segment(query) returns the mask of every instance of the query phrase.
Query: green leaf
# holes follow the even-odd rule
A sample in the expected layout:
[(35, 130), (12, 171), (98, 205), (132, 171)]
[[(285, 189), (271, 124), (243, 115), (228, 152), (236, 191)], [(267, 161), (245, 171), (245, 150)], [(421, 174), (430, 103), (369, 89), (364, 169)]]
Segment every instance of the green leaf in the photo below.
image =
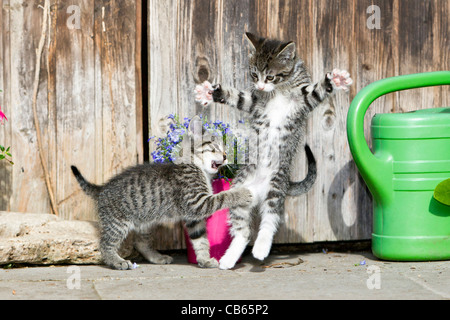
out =
[(448, 179), (439, 184), (436, 188), (434, 194), (434, 198), (441, 203), (450, 206), (450, 179)]
[(5, 158), (5, 156), (4, 155), (0, 155), (0, 160), (6, 159)]
[(5, 151), (5, 147), (4, 147), (0, 145), (0, 149), (3, 153)]

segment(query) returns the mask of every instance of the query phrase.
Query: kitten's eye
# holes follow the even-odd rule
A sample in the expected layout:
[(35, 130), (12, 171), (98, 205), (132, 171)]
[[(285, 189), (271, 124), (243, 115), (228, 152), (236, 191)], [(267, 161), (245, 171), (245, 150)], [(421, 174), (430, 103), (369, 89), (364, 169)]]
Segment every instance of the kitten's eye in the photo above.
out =
[(255, 80), (256, 78), (257, 80), (258, 76), (256, 73), (252, 72), (251, 75)]
[(274, 76), (268, 76), (265, 78), (269, 81), (273, 81), (275, 79)]

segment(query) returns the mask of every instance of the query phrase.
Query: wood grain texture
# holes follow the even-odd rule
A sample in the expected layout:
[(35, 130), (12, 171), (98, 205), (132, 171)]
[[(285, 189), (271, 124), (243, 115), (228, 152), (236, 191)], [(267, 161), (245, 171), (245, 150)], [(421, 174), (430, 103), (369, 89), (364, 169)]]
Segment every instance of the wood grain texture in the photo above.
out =
[[(149, 126), (150, 132), (149, 136), (163, 136), (165, 120), (169, 114), (174, 113), (179, 114), (180, 110), (178, 106), (179, 88), (177, 76), (178, 60), (181, 53), (177, 50), (178, 28), (179, 14), (177, 0), (160, 1), (154, 0), (149, 0), (148, 5), (148, 34), (149, 56), (149, 114)], [(184, 247), (184, 238), (181, 223), (165, 225), (155, 230), (154, 238), (155, 240), (154, 246), (157, 248), (172, 249), (178, 249)], [(155, 151), (155, 145), (151, 141), (150, 146), (150, 152)]]
[[(42, 57), (37, 108), (41, 127), (45, 154), (60, 213), (63, 218), (91, 220), (97, 219), (92, 202), (80, 189), (70, 170), (70, 165), (76, 164), (91, 182), (101, 183), (124, 168), (137, 162), (142, 148), (142, 141), (136, 142), (138, 132), (136, 110), (136, 7), (134, 1), (105, 1), (79, 0), (71, 2), (52, 0), (49, 18), (49, 27)], [(15, 166), (11, 168), (0, 167), (0, 176), (6, 177), (1, 187), (2, 191), (1, 209), (22, 212), (50, 212), (48, 198), (45, 194), (45, 186), (37, 154), (36, 135), (32, 121), (31, 99), (36, 51), (42, 25), (41, 1), (2, 1), (2, 53), (10, 63), (10, 71), (2, 70), (2, 78), (9, 84), (7, 105), (11, 109), (10, 138), (14, 153)], [(69, 28), (67, 22), (73, 14), (78, 15), (79, 27)], [(68, 9), (72, 5), (79, 9), (74, 12)]]
[[(347, 144), (346, 129), (347, 109), (357, 92), (374, 81), (395, 75), (450, 69), (450, 2), (445, 0), (348, 0), (344, 1), (332, 0), (242, 0), (189, 0), (148, 0), (148, 8), (140, 8), (136, 2), (128, 0), (52, 0), (49, 38), (43, 55), (38, 99), (39, 119), (43, 132), (44, 148), (61, 215), (68, 219), (96, 219), (92, 204), (80, 190), (69, 169), (71, 164), (76, 164), (87, 178), (96, 183), (101, 183), (127, 166), (143, 160), (141, 96), (140, 74), (139, 11), (148, 10), (149, 93), (149, 136), (162, 136), (164, 132), (162, 119), (171, 113), (178, 113), (181, 118), (199, 114), (236, 124), (244, 115), (219, 105), (204, 108), (194, 102), (193, 87), (204, 80), (248, 89), (248, 47), (244, 35), (245, 31), (296, 42), (299, 55), (307, 62), (314, 81), (320, 80), (326, 72), (336, 67), (349, 70), (356, 81), (349, 94), (340, 93), (315, 111), (310, 117), (306, 139), (317, 159), (320, 175), (312, 191), (305, 196), (287, 199), (284, 223), (276, 237), (278, 243), (295, 243), (334, 240), (354, 240), (369, 239), (371, 231), (371, 197), (354, 164)], [(0, 130), (0, 142), (12, 146), (15, 166), (11, 167), (0, 162), (0, 209), (24, 212), (51, 212), (46, 189), (36, 150), (36, 141), (31, 109), (31, 100), (35, 61), (42, 20), (42, 1), (0, 0), (0, 90), (0, 104), (10, 120)], [(450, 106), (450, 91), (447, 86), (391, 94), (374, 102), (365, 118), (366, 137), (370, 146), (370, 120), (375, 113), (402, 112), (431, 107)], [(163, 249), (184, 248), (184, 237), (179, 224), (165, 227), (157, 233), (157, 246)], [(381, 29), (367, 29), (367, 7), (377, 5), (380, 9)], [(69, 5), (79, 6), (81, 15), (80, 29), (68, 29), (66, 23), (71, 14), (66, 12)], [(306, 162), (301, 152), (294, 163), (293, 180), (300, 180), (306, 175)], [(155, 148), (151, 142), (150, 153)]]
[[(308, 195), (309, 202), (308, 214), (313, 216), (314, 241), (344, 239), (350, 236), (349, 225), (357, 229), (356, 208), (352, 205), (351, 184), (351, 167), (347, 167), (351, 157), (346, 139), (346, 123), (345, 119), (354, 89), (348, 94), (340, 92), (316, 109), (311, 116), (310, 127), (310, 140), (317, 159), (319, 172), (318, 179), (313, 189)], [(355, 14), (352, 1), (319, 1), (313, 8), (314, 25), (313, 36), (313, 48), (314, 52), (312, 61), (310, 65), (313, 81), (317, 81), (324, 77), (326, 73), (336, 68), (345, 69), (354, 75), (353, 57), (355, 53), (354, 30)]]
[[(95, 74), (94, 54), (93, 25), (92, 15), (94, 2), (88, 0), (80, 3), (80, 13), (81, 29), (69, 29), (66, 24), (67, 18), (67, 10), (69, 3), (63, 2), (59, 5), (56, 18), (56, 37), (54, 42), (56, 59), (55, 74), (56, 94), (56, 104), (59, 108), (56, 112), (56, 133), (57, 183), (57, 195), (60, 205), (61, 216), (67, 219), (93, 219), (95, 216), (92, 209), (89, 205), (89, 199), (85, 198), (83, 192), (78, 192), (79, 188), (70, 171), (70, 165), (77, 165), (83, 174), (90, 180), (95, 181), (95, 162), (89, 162), (84, 160), (95, 154), (98, 149), (95, 133), (96, 122), (94, 98), (95, 94), (94, 78)], [(73, 211), (74, 206), (80, 209)]]
[[(39, 160), (36, 136), (33, 120), (32, 103), (33, 88), (36, 60), (36, 51), (40, 39), (43, 10), (37, 7), (38, 1), (26, 1), (15, 0), (9, 2), (10, 34), (10, 66), (11, 70), (10, 79), (6, 80), (11, 83), (10, 118), (12, 131), (11, 144), (17, 151), (14, 156), (15, 165), (12, 171), (12, 180), (13, 186), (10, 198), (10, 209), (19, 212), (50, 212), (50, 206), (46, 192), (45, 180)], [(47, 86), (47, 74), (45, 64), (41, 64), (41, 80), (39, 84), (39, 92), (37, 98), (38, 116), (43, 134), (48, 131)], [(47, 138), (43, 140), (43, 152), (48, 152)]]
[[(299, 1), (291, 0), (269, 1), (250, 0), (241, 2), (229, 1), (199, 1), (173, 2), (168, 6), (153, 6), (152, 10), (164, 12), (170, 7), (172, 20), (150, 20), (150, 24), (171, 25), (161, 34), (151, 33), (152, 41), (165, 41), (168, 30), (178, 30), (175, 43), (171, 40), (163, 49), (154, 46), (150, 48), (150, 57), (168, 56), (177, 58), (170, 63), (170, 72), (176, 72), (168, 78), (166, 73), (159, 75), (161, 81), (173, 83), (170, 91), (157, 83), (150, 83), (150, 91), (167, 90), (166, 101), (171, 110), (185, 116), (201, 113), (207, 114), (209, 118), (233, 121), (239, 117), (223, 107), (215, 105), (206, 110), (194, 104), (191, 90), (197, 83), (207, 80), (246, 89), (250, 85), (247, 73), (247, 59), (248, 47), (241, 35), (246, 31), (256, 32), (264, 36), (296, 41), (300, 55), (309, 66), (314, 82), (336, 67), (349, 70), (356, 81), (349, 94), (340, 93), (313, 113), (309, 121), (307, 141), (317, 158), (319, 170), (318, 181), (309, 195), (287, 200), (285, 220), (275, 240), (280, 243), (313, 242), (317, 241), (370, 239), (372, 224), (371, 197), (352, 160), (346, 138), (346, 116), (351, 101), (360, 89), (375, 81), (402, 74), (448, 69), (448, 38), (448, 3), (439, 0), (419, 2), (398, 0), (384, 0), (375, 2), (370, 0), (326, 1)], [(419, 90), (412, 96), (408, 93), (395, 93), (379, 99), (371, 106), (365, 120), (366, 137), (370, 146), (370, 121), (374, 114), (388, 112), (404, 112), (427, 106), (431, 107), (441, 105), (448, 101), (448, 88), (434, 88)], [(366, 10), (373, 4), (380, 8), (380, 29), (371, 29), (366, 26), (371, 13)], [(306, 174), (306, 161), (300, 153), (294, 164), (293, 180), (301, 180)], [(156, 64), (153, 68), (166, 68), (169, 66)], [(151, 109), (151, 116), (157, 114)], [(154, 18), (159, 15), (153, 11)], [(153, 71), (153, 77), (159, 76)], [(159, 132), (154, 128), (153, 133)]]
[[(0, 35), (0, 89), (4, 92), (0, 92), (0, 105), (3, 111), (9, 119), (10, 117), (10, 83), (6, 80), (10, 79), (10, 68), (7, 66), (10, 65), (10, 48), (9, 44), (10, 40), (10, 27), (8, 9), (9, 11), (9, 1), (0, 0), (0, 24), (1, 28)], [(12, 192), (12, 171), (13, 167), (4, 162), (0, 162), (0, 208), (10, 209), (10, 198), (9, 196)], [(3, 125), (0, 126), (0, 144), (10, 146), (11, 144), (11, 128), (10, 121), (6, 121)]]

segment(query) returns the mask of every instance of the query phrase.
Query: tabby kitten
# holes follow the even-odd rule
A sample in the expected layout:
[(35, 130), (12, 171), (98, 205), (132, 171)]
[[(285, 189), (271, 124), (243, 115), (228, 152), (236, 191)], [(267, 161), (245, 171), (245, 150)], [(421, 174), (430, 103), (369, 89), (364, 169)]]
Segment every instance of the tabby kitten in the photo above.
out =
[(72, 166), (72, 170), (82, 189), (96, 200), (100, 223), (100, 248), (104, 263), (114, 269), (124, 270), (132, 269), (132, 263), (121, 258), (116, 252), (131, 230), (136, 232), (135, 247), (149, 262), (157, 264), (168, 264), (172, 262), (172, 257), (162, 255), (150, 247), (151, 227), (162, 222), (184, 221), (194, 249), (196, 253), (199, 266), (207, 268), (219, 266), (218, 262), (209, 255), (209, 244), (206, 234), (205, 219), (218, 210), (229, 207), (233, 208), (248, 207), (252, 201), (252, 195), (248, 189), (236, 187), (232, 190), (213, 195), (210, 178), (217, 173), (220, 166), (227, 163), (222, 139), (203, 131), (201, 119), (195, 116), (191, 121), (189, 129), (189, 136), (183, 139), (183, 150), (185, 163), (171, 164), (146, 164), (133, 167), (114, 177), (103, 186), (97, 186), (86, 181), (76, 167)]
[[(246, 33), (252, 51), (249, 57), (249, 69), (254, 85), (251, 91), (239, 91), (233, 88), (226, 88), (219, 85), (212, 86), (208, 81), (196, 87), (197, 95), (195, 100), (206, 106), (213, 102), (225, 104), (248, 113), (252, 128), (258, 137), (258, 152), (256, 164), (250, 164), (241, 169), (232, 188), (248, 187), (254, 196), (252, 207), (258, 211), (261, 216), (260, 228), (252, 252), (254, 257), (263, 261), (269, 254), (274, 236), (284, 211), (285, 199), (287, 195), (296, 195), (306, 192), (311, 185), (308, 180), (292, 185), (289, 181), (292, 165), (298, 146), (304, 144), (307, 119), (310, 112), (336, 91), (342, 89), (347, 91), (352, 82), (348, 72), (335, 69), (319, 82), (314, 84), (302, 60), (297, 56), (295, 43), (267, 39)], [(231, 233), (234, 237), (229, 248), (220, 261), (220, 269), (232, 269), (249, 242), (250, 232), (251, 208), (240, 207), (230, 210)], [(306, 148), (308, 159), (312, 156), (310, 149)]]

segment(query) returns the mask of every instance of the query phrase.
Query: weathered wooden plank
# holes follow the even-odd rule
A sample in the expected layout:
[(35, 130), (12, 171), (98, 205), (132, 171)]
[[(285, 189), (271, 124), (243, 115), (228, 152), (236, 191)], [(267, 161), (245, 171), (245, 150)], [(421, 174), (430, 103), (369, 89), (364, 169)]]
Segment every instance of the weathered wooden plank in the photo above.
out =
[[(56, 2), (53, 6), (50, 0), (50, 6), (49, 10), (47, 36), (45, 48), (43, 53), (47, 54), (46, 61), (43, 63), (46, 65), (47, 81), (47, 92), (48, 128), (46, 134), (46, 138), (48, 142), (48, 146), (47, 169), (49, 173), (50, 184), (57, 189), (57, 167), (58, 162), (57, 153), (58, 148), (57, 143), (57, 113), (58, 113), (56, 93), (56, 67), (57, 57), (56, 50), (57, 40), (56, 27), (58, 15), (58, 6)], [(54, 194), (56, 205), (56, 209), (52, 208), (53, 211), (57, 211), (59, 215), (59, 205), (57, 197), (57, 190), (55, 190)]]
[(178, 5), (181, 13), (178, 30), (188, 25), (188, 37), (178, 38), (178, 44), (181, 52), (185, 52), (188, 54), (180, 56), (181, 71), (177, 76), (181, 84), (180, 95), (185, 98), (179, 100), (179, 105), (184, 112), (188, 112), (186, 116), (192, 116), (196, 114), (202, 114), (211, 119), (216, 111), (215, 106), (206, 108), (194, 102), (192, 91), (196, 84), (202, 83), (207, 80), (214, 84), (220, 82), (220, 66), (221, 68), (219, 53), (221, 51), (222, 33), (217, 31), (221, 28), (222, 19), (229, 19), (229, 17), (223, 17), (223, 3), (220, 1), (207, 1), (195, 0), (188, 3), (180, 2)]
[[(2, 0), (0, 3), (0, 24), (1, 28), (0, 33), (0, 89), (4, 92), (0, 92), (0, 105), (3, 111), (9, 119), (11, 118), (10, 113), (10, 81), (9, 83), (11, 69), (8, 67), (10, 64), (10, 26), (9, 13), (10, 9), (9, 0)], [(10, 210), (10, 197), (13, 188), (12, 179), (12, 167), (5, 161), (0, 161), (0, 210)], [(4, 123), (4, 125), (0, 125), (0, 144), (6, 147), (11, 146), (11, 128), (10, 121)]]
[[(159, 128), (161, 119), (171, 113), (178, 112), (177, 106), (178, 96), (178, 86), (176, 81), (177, 63), (177, 52), (176, 48), (178, 19), (177, 14), (178, 7), (177, 1), (173, 0), (163, 2), (154, 0), (148, 1), (148, 35), (149, 57), (149, 110), (149, 124), (150, 136), (161, 136), (165, 132), (160, 132)], [(154, 144), (150, 142), (150, 152), (154, 151)]]
[[(149, 129), (150, 131), (149, 136), (154, 136), (161, 137), (166, 133), (163, 128), (164, 121), (170, 113), (179, 113), (183, 110), (178, 104), (178, 99), (187, 98), (191, 98), (186, 95), (179, 97), (179, 86), (177, 73), (180, 66), (178, 61), (185, 52), (178, 49), (178, 29), (181, 18), (178, 16), (184, 14), (190, 15), (188, 12), (178, 12), (179, 8), (179, 4), (177, 0), (162, 1), (154, 0), (149, 0), (148, 5), (148, 34), (149, 56)], [(180, 223), (164, 226), (155, 231), (154, 237), (155, 241), (154, 246), (161, 249), (179, 249), (184, 247), (184, 239), (183, 230)], [(181, 29), (185, 38), (191, 24), (186, 24), (185, 29)], [(150, 142), (150, 153), (155, 150), (154, 142)]]
[[(350, 94), (340, 93), (319, 107), (312, 113), (310, 125), (311, 145), (316, 155), (318, 166), (318, 179), (313, 189), (308, 195), (308, 209), (310, 217), (314, 217), (314, 241), (341, 240), (350, 239), (349, 226), (358, 228), (356, 218), (356, 207), (344, 199), (352, 198), (350, 187), (354, 173), (349, 165), (351, 157), (346, 139), (346, 123), (345, 119), (350, 102), (355, 93), (355, 88), (351, 88)], [(312, 79), (317, 81), (334, 68), (346, 69), (354, 75), (355, 67), (355, 53), (354, 24), (355, 14), (352, 1), (319, 1), (314, 3), (313, 12), (315, 29), (313, 46), (314, 54), (311, 67)]]
[[(355, 83), (356, 91), (358, 92), (373, 82), (389, 77), (398, 76), (398, 48), (395, 44), (398, 39), (398, 10), (395, 0), (386, 0), (378, 2), (373, 9), (369, 8), (374, 4), (372, 0), (356, 1), (356, 12), (365, 14), (357, 15), (358, 19), (356, 22), (359, 27), (355, 28), (356, 32), (356, 39), (357, 65), (355, 78), (359, 80)], [(396, 112), (397, 96), (395, 93), (378, 99), (372, 104), (367, 113), (365, 118), (366, 138), (370, 146), (370, 126), (371, 120), (376, 113), (381, 113)], [(378, 12), (380, 15), (380, 30), (375, 27), (371, 24), (376, 22)]]
[[(32, 97), (36, 59), (36, 50), (40, 37), (43, 11), (38, 6), (40, 1), (28, 1), (14, 0), (9, 3), (10, 24), (11, 76), (9, 80), (11, 84), (11, 96), (10, 105), (15, 107), (11, 109), (11, 119), (12, 137), (11, 144), (15, 149), (21, 151), (15, 153), (15, 165), (13, 169), (13, 179), (14, 187), (10, 201), (10, 209), (17, 212), (50, 212), (50, 207), (41, 165), (39, 161), (36, 139), (36, 131), (34, 126), (32, 110)], [(37, 98), (38, 116), (42, 131), (44, 136), (48, 129), (47, 90), (47, 75), (45, 62), (41, 67), (41, 77), (39, 83), (39, 93)], [(47, 139), (43, 136), (43, 150), (39, 151), (46, 153), (48, 149)], [(46, 59), (45, 53), (41, 59)]]
[[(57, 72), (58, 100), (58, 141), (64, 141), (64, 146), (58, 150), (59, 162), (58, 181), (62, 210), (67, 218), (93, 220), (97, 218), (92, 201), (82, 193), (70, 170), (70, 165), (76, 163), (88, 180), (101, 184), (124, 168), (137, 163), (143, 144), (138, 125), (139, 121), (136, 114), (136, 80), (137, 76), (136, 59), (136, 4), (132, 1), (102, 1), (80, 0), (76, 3), (64, 4), (59, 7), (62, 18), (58, 20), (58, 32), (57, 41), (61, 43), (57, 48), (66, 59), (58, 60)], [(80, 28), (71, 29), (66, 27), (67, 8), (70, 5), (78, 6), (80, 15)]]
[[(438, 22), (434, 19), (437, 17), (433, 9), (433, 0), (418, 1), (410, 0), (398, 1), (399, 9), (399, 35), (398, 39), (399, 55), (399, 72), (401, 75), (406, 74), (418, 73), (436, 70), (436, 66), (433, 63), (433, 24)], [(399, 94), (399, 111), (404, 112), (433, 107), (434, 103), (435, 93), (440, 89), (436, 88), (427, 88), (404, 91)]]
[(95, 36), (101, 37), (101, 48), (102, 96), (103, 106), (102, 111), (103, 147), (104, 177), (108, 178), (119, 172), (124, 168), (137, 162), (136, 129), (135, 64), (136, 26), (135, 19), (136, 9), (134, 1), (129, 0), (125, 1), (101, 1), (102, 33)]
[[(248, 59), (249, 47), (244, 34), (250, 26), (252, 17), (256, 16), (254, 12), (250, 8), (253, 1), (245, 0), (235, 0), (231, 1), (221, 1), (221, 6), (219, 8), (214, 37), (216, 43), (210, 44), (218, 47), (216, 67), (217, 72), (216, 79), (217, 83), (221, 83), (226, 86), (230, 86), (241, 89), (246, 89), (251, 85), (249, 77), (248, 66)], [(212, 120), (220, 120), (229, 123), (236, 127), (239, 120), (243, 119), (246, 115), (234, 109), (218, 105), (215, 105), (213, 111)]]
[[(433, 25), (433, 67), (437, 70), (436, 66), (439, 66), (439, 70), (450, 70), (450, 18), (449, 20), (450, 12), (450, 2), (448, 1), (435, 0), (433, 3), (434, 18)], [(450, 91), (448, 86), (439, 88), (435, 92), (436, 97), (435, 102), (435, 107), (450, 107)]]
[[(144, 115), (143, 102), (144, 98), (142, 82), (142, 55), (147, 55), (147, 49), (143, 50), (142, 38), (143, 36), (142, 30), (143, 14), (143, 3), (140, 1), (136, 1), (136, 15), (135, 58), (135, 90), (136, 108), (135, 106), (136, 114), (136, 143), (138, 163), (144, 163), (144, 146), (147, 142), (144, 139)], [(148, 8), (144, 8), (144, 14)], [(148, 87), (144, 89), (148, 92)], [(145, 46), (148, 44), (145, 40)], [(147, 70), (145, 70), (145, 74), (147, 74)]]
[[(96, 183), (102, 182), (95, 179), (95, 161), (91, 161), (95, 154), (101, 152), (101, 137), (95, 136), (96, 126), (102, 127), (101, 119), (95, 112), (95, 94), (94, 79), (95, 75), (93, 25), (94, 0), (80, 0), (69, 3), (64, 2), (59, 5), (56, 14), (56, 30), (54, 30), (56, 37), (51, 44), (55, 51), (56, 61), (54, 69), (56, 105), (56, 122), (57, 174), (57, 197), (61, 217), (68, 219), (77, 219), (96, 220), (96, 215), (92, 200), (81, 191), (70, 170), (70, 165), (76, 165), (87, 179)], [(73, 28), (68, 28), (68, 21), (71, 17), (76, 18)], [(75, 11), (68, 10), (70, 5)], [(79, 21), (79, 30), (76, 25)]]

